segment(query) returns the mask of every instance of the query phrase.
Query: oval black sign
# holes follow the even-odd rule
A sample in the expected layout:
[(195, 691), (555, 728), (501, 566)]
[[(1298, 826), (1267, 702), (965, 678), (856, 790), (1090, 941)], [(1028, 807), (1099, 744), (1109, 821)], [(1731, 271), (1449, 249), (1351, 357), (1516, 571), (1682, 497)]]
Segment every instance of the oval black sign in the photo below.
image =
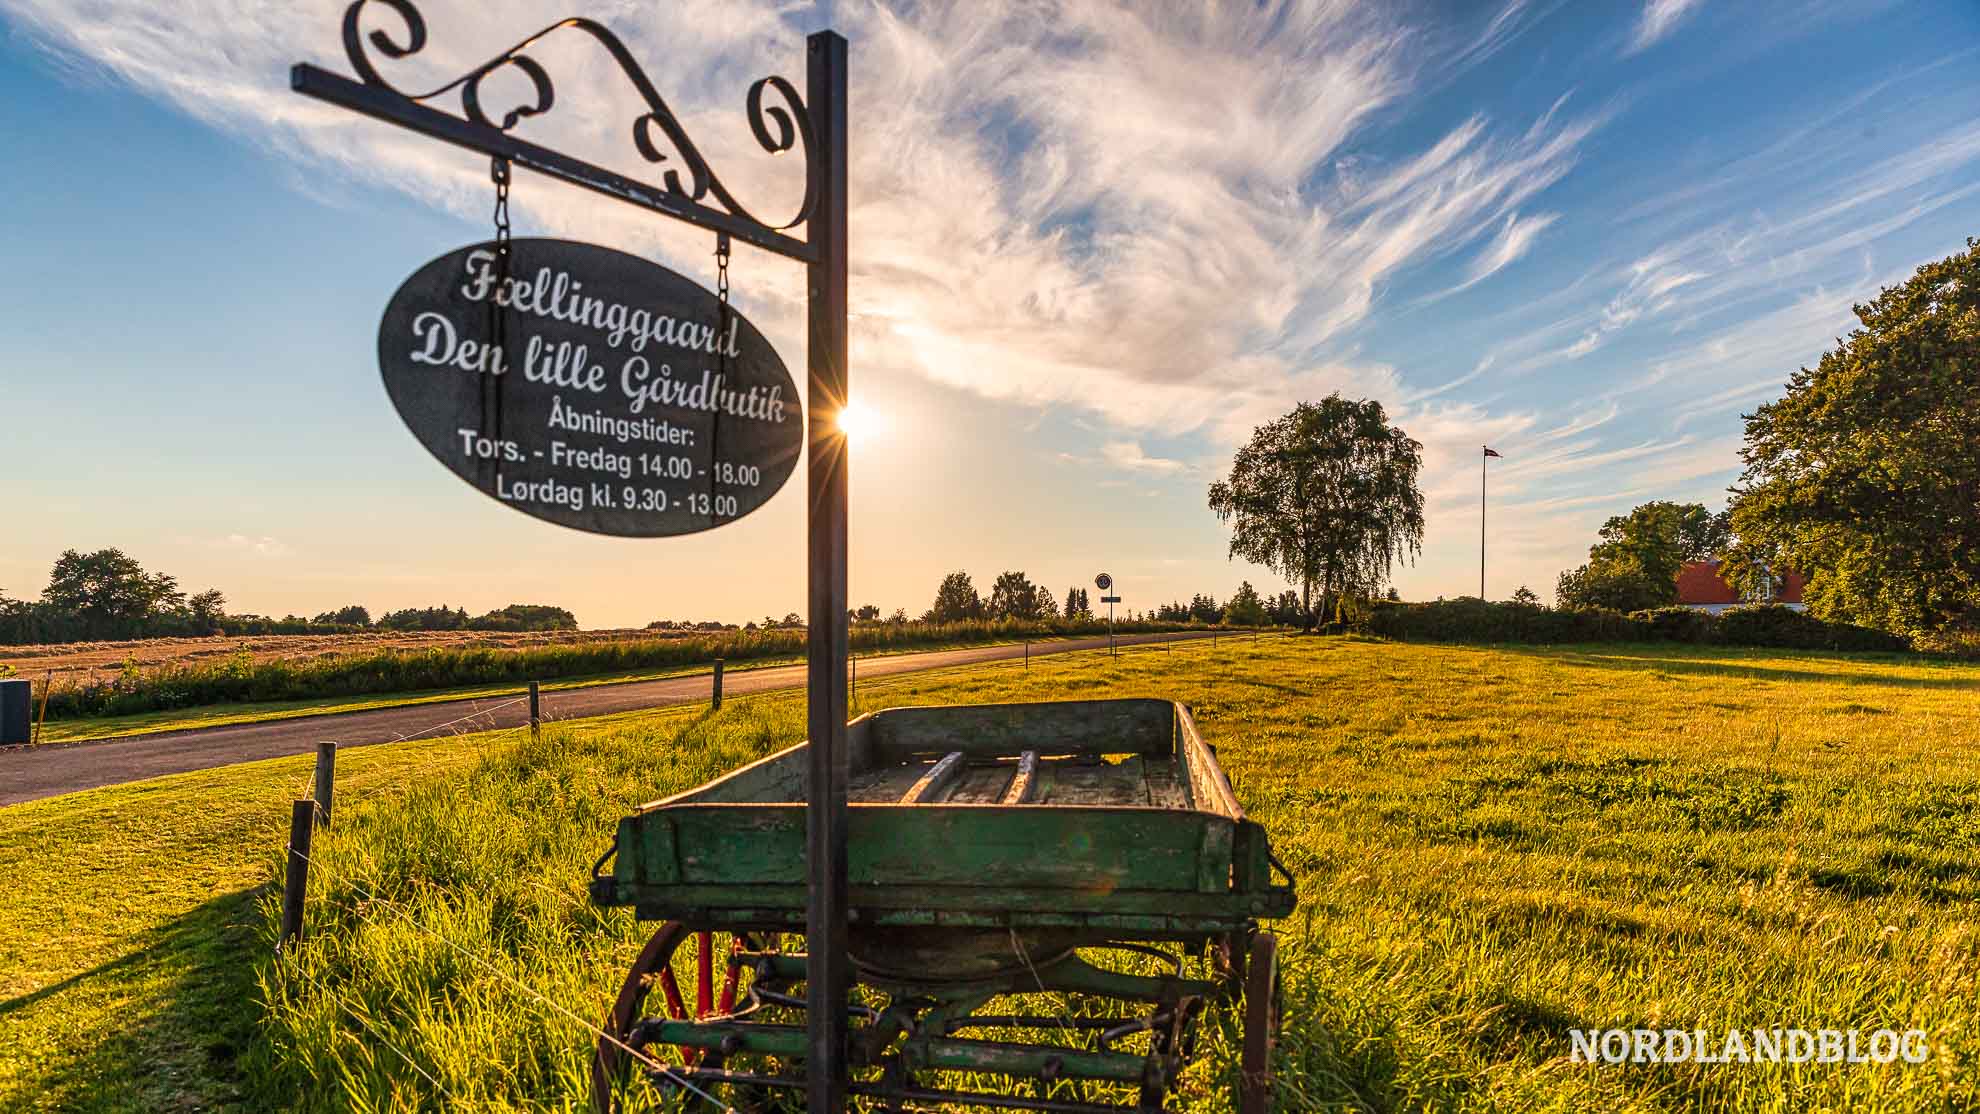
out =
[(803, 444), (804, 423), (795, 383), (773, 348), (753, 324), (687, 277), (640, 258), (596, 245), (549, 239), (514, 239), (504, 276), (493, 243), (473, 244), (427, 263), (401, 286), (384, 313), (379, 336), (379, 358), (386, 391), (407, 426), (434, 457), (482, 492), (524, 513), (571, 528), (618, 536), (669, 536), (705, 530), (738, 519), (770, 500), (793, 471)]

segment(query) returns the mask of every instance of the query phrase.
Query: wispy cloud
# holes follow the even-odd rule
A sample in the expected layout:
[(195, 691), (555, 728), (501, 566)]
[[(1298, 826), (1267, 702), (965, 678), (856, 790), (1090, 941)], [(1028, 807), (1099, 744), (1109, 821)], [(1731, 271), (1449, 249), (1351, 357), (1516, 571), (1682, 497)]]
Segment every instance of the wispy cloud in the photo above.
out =
[(1454, 54), (1450, 63), (1453, 68), (1477, 65), (1501, 51), (1537, 20), (1534, 5), (1526, 0), (1509, 0), (1492, 18), (1481, 31)]
[(236, 534), (210, 539), (208, 544), (213, 547), (246, 554), (258, 558), (272, 558), (288, 556), (292, 553), (291, 547), (278, 538), (270, 536)]
[(1494, 239), (1474, 260), (1463, 286), (1467, 288), (1491, 276), (1527, 254), (1535, 238), (1558, 219), (1558, 213), (1543, 213), (1523, 218), (1518, 213), (1510, 213)]
[(1432, 388), (1408, 395), (1404, 400), (1406, 404), (1415, 404), (1457, 389), (1477, 379), (1489, 370), (1495, 361), (1495, 357), (1489, 354), (1479, 360), (1470, 372)]
[(1114, 441), (1101, 446), (1101, 456), (1105, 461), (1115, 467), (1130, 471), (1161, 474), (1177, 473), (1186, 470), (1187, 466), (1183, 461), (1148, 456), (1137, 441)]
[[(1479, 441), (1507, 451), (1491, 490), (1580, 550), (1589, 521), (1639, 489), (1711, 491), (1735, 461), (1734, 414), (1847, 327), (1849, 302), (1916, 264), (1918, 247), (1893, 235), (1930, 214), (1955, 213), (1979, 191), (1980, 124), (1903, 127), (1927, 108), (1912, 66), (1865, 92), (1852, 85), (1784, 125), (1767, 113), (1687, 137), (1648, 168), (1593, 138), (1643, 124), (1626, 106), (1645, 103), (1641, 65), (1614, 67), (1537, 115), (1522, 105), (1548, 70), (1531, 69), (1506, 100), (1429, 97), (1544, 32), (1562, 0), (1503, 0), (1433, 24), (1411, 21), (1412, 7), (1365, 0), (1271, 0), (1226, 6), (1183, 0), (1036, 0), (1023, 4), (889, 4), (852, 0), (819, 10), (776, 0), (675, 0), (605, 6), (729, 187), (758, 211), (786, 216), (803, 189), (795, 164), (757, 150), (740, 107), (751, 79), (802, 68), (800, 36), (829, 18), (855, 42), (854, 345), (861, 368), (1027, 405), (1016, 430), (1077, 429), (1074, 460), (1122, 491), (1167, 490), (1298, 400), (1339, 392), (1380, 399), (1424, 447), (1435, 531), (1476, 512)], [(0, 13), (74, 68), (107, 74), (277, 152), (312, 196), (335, 202), (360, 185), (389, 188), (480, 221), (488, 201), (485, 161), (291, 94), (285, 68), (303, 57), (341, 70), (336, 30), (344, 0), (256, 6), (232, 0), (0, 0)], [(645, 181), (657, 176), (624, 142), (642, 107), (582, 37), (554, 36), (535, 52), (557, 79), (558, 107), (521, 132)], [(611, 241), (707, 278), (708, 236), (523, 174), (514, 194), (520, 231)], [(416, 57), (380, 61), (390, 79), (417, 88), (450, 79), (547, 20), (538, 6), (422, 0), (431, 44)], [(739, 247), (733, 271), (739, 300), (788, 355), (802, 351), (804, 282), (798, 270)], [(1603, 50), (1646, 51), (1706, 22), (1793, 23), (1686, 0), (1649, 0), (1598, 32)], [(1396, 328), (1381, 316), (1393, 289), (1412, 291), (1411, 309), (1473, 287), (1480, 292)], [(1592, 156), (1632, 170), (1556, 189)], [(363, 26), (400, 33), (388, 5), (372, 3)], [(1933, 62), (1949, 82), (1971, 53)]]
[(1626, 53), (1633, 53), (1646, 49), (1667, 37), (1702, 4), (1702, 0), (1646, 0), (1633, 32)]
[[(1414, 156), (1379, 164), (1348, 154), (1350, 138), (1449, 62), (1388, 7), (1302, 0), (1219, 7), (1178, 0), (1167, 4), (840, 6), (834, 18), (859, 46), (853, 97), (861, 111), (853, 171), (854, 307), (863, 354), (990, 397), (1086, 410), (1107, 398), (1106, 421), (1119, 431), (1200, 429), (1227, 440), (1312, 390), (1392, 397), (1398, 381), (1385, 365), (1314, 359), (1316, 347), (1369, 317), (1384, 282), (1403, 268), (1486, 241), (1475, 282), (1519, 258), (1554, 215), (1520, 216), (1520, 209), (1567, 173), (1602, 116), (1554, 112), (1510, 128), (1479, 114)], [(42, 40), (304, 161), (479, 213), (486, 170), (473, 159), (292, 95), (281, 76), (298, 55), (333, 63), (338, 6), (327, 2), (242, 14), (224, 0), (196, 0), (162, 9), (144, 0), (0, 0)], [(613, 15), (636, 53), (665, 67), (666, 91), (705, 153), (744, 201), (774, 212), (795, 200), (796, 176), (752, 149), (737, 106), (750, 78), (797, 64), (792, 47), (808, 19), (771, 0), (690, 0)], [(553, 38), (536, 52), (558, 79), (558, 108), (522, 126), (534, 138), (650, 179), (619, 137), (640, 108), (581, 41)], [(707, 267), (707, 239), (523, 177), (514, 196), (526, 222), (563, 233), (609, 234), (691, 272)], [(455, 75), (540, 19), (461, 0), (429, 0), (427, 51), (385, 67), (408, 87)], [(802, 282), (787, 269), (761, 266), (739, 253), (739, 295), (777, 340), (801, 343)], [(1510, 3), (1459, 54), (1496, 50), (1531, 21), (1525, 4)], [(365, 15), (366, 26), (400, 32), (383, 3)], [(314, 51), (300, 44), (298, 29), (321, 28)]]

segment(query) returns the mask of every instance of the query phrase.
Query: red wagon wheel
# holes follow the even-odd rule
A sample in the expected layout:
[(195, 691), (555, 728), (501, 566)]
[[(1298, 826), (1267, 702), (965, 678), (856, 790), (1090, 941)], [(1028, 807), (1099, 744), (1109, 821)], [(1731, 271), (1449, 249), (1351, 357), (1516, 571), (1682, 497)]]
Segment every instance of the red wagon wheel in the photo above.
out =
[(1276, 1045), (1282, 1019), (1282, 986), (1276, 955), (1276, 937), (1270, 932), (1258, 932), (1253, 936), (1244, 968), (1244, 1014), (1243, 1018), (1240, 1099), (1240, 1114), (1270, 1114), (1273, 1101), (1272, 1054)]
[[(696, 929), (681, 922), (666, 922), (655, 931), (635, 960), (602, 1027), (606, 1034), (598, 1040), (592, 1068), (594, 1107), (601, 1114), (613, 1114), (612, 1089), (632, 1058), (623, 1046), (632, 1044), (633, 1029), (643, 1017), (661, 1016), (675, 1020), (697, 1020), (730, 1013), (735, 1007), (745, 967), (737, 954), (746, 947), (742, 937)], [(720, 1067), (720, 1052), (682, 1047), (675, 1062), (690, 1067)], [(680, 973), (685, 969), (689, 986), (685, 994)], [(659, 1001), (650, 1001), (658, 989)]]

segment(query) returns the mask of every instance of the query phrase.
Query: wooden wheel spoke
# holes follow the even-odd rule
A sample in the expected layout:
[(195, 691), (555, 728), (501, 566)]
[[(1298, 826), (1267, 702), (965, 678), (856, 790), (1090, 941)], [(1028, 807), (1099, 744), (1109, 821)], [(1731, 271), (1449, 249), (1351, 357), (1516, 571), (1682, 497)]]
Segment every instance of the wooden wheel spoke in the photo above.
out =
[(708, 931), (696, 932), (696, 957), (695, 1020), (706, 1019), (713, 1011), (714, 990), (713, 955), (713, 933)]
[(719, 1000), (719, 1014), (726, 1015), (732, 1013), (735, 1006), (743, 964), (736, 956), (743, 948), (743, 940), (739, 937), (732, 937), (729, 957), (726, 962), (724, 983)]
[(685, 1004), (675, 976), (671, 968), (665, 968), (657, 975), (664, 994), (669, 1016), (678, 1019), (686, 1019), (688, 1016)]

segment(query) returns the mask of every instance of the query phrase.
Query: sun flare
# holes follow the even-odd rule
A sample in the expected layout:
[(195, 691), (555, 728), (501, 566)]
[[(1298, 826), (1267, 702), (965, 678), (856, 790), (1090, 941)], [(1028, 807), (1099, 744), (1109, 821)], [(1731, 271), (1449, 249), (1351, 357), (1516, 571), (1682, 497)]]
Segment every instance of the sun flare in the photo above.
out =
[(887, 423), (884, 415), (857, 400), (850, 400), (838, 413), (837, 424), (842, 433), (854, 444), (868, 442), (885, 432)]

